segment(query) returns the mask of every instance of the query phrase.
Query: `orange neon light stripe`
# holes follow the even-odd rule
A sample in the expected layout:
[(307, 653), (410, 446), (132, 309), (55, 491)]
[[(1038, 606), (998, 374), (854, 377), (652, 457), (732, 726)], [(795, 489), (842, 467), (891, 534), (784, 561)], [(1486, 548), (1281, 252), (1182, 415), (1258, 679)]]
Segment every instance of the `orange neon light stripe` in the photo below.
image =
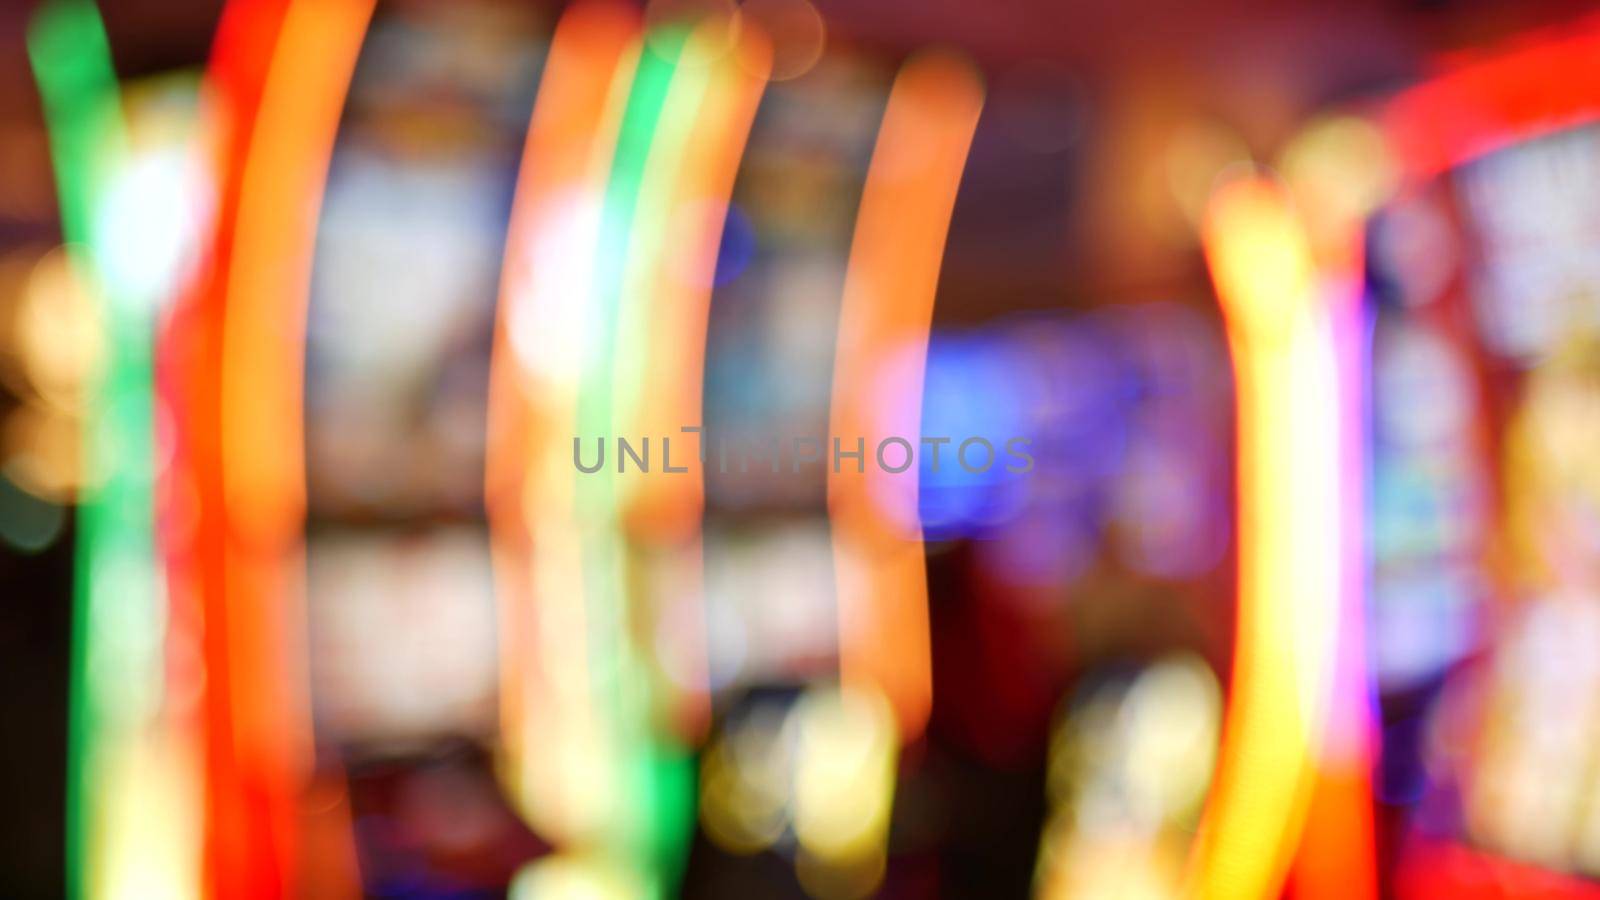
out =
[[(840, 315), (831, 401), (828, 490), (838, 602), (841, 679), (846, 685), (881, 690), (893, 705), (904, 740), (913, 740), (924, 728), (932, 701), (926, 582), (920, 527), (915, 524), (916, 468), (895, 475), (880, 471), (869, 460), (860, 473), (848, 462), (832, 470), (832, 439), (848, 452), (861, 437), (870, 456), (881, 438), (898, 435), (914, 441), (920, 430), (922, 381), (935, 294), (949, 222), (984, 95), (977, 75), (968, 63), (943, 55), (922, 55), (907, 62), (894, 82), (869, 168), (852, 243)], [(882, 390), (889, 360), (898, 362), (894, 396)], [(885, 508), (885, 497), (897, 498), (900, 508)]]
[(356, 59), (372, 10), (372, 0), (296, 0), (286, 10), (266, 75), (241, 177), (222, 315), (219, 406), (221, 482), (225, 527), (221, 581), (224, 617), (220, 626), (227, 667), (216, 689), (226, 691), (228, 716), (223, 736), (232, 784), (221, 786), (235, 812), (215, 823), (222, 832), (210, 874), (215, 892), (228, 896), (280, 896), (295, 892), (298, 801), (311, 760), (308, 699), (304, 696), (302, 572), (304, 499), (302, 396), (304, 328), (316, 221), (340, 115)]
[(232, 0), (222, 13), (201, 97), (216, 194), (208, 252), (200, 258), (192, 289), (179, 299), (159, 343), (158, 383), (174, 415), (173, 461), (160, 488), (165, 501), (161, 536), (168, 563), (168, 586), (173, 627), (191, 627), (199, 633), (204, 672), (200, 716), (193, 726), (194, 740), (203, 750), (205, 802), (201, 880), (211, 894), (224, 894), (227, 885), (274, 879), (276, 864), (270, 855), (253, 850), (254, 801), (233, 752), (226, 598), (223, 589), (226, 536), (223, 520), (220, 430), (221, 323), (242, 174), (262, 90), (286, 6), (282, 0)]
[[(555, 31), (529, 128), (507, 240), (490, 380), (486, 501), (493, 535), (502, 650), (500, 691), (502, 740), (510, 757), (506, 772), (517, 800), (536, 827), (553, 840), (571, 837), (587, 825), (582, 797), (573, 795), (572, 759), (596, 733), (589, 701), (585, 609), (568, 442), (576, 428), (581, 355), (566, 352), (582, 343), (588, 271), (598, 240), (599, 211), (620, 127), (622, 108), (638, 57), (640, 21), (637, 12), (620, 3), (598, 2), (576, 5), (564, 15)], [(519, 333), (539, 337), (538, 348), (526, 348)]]

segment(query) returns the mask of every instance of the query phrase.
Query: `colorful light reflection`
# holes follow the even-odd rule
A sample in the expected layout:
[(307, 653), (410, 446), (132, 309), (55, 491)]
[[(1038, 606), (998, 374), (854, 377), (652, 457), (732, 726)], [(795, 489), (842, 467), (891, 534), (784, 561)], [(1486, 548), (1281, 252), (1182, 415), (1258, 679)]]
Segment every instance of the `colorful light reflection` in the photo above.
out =
[(1279, 893), (1294, 856), (1311, 799), (1335, 653), (1341, 580), (1339, 376), (1330, 315), (1321, 297), (1310, 240), (1284, 188), (1262, 176), (1240, 175), (1216, 189), (1204, 225), (1205, 250), (1226, 322), (1236, 381), (1239, 500), (1238, 594), (1234, 665), (1219, 768), (1190, 864), (1194, 895), (1206, 898), (1267, 898)]

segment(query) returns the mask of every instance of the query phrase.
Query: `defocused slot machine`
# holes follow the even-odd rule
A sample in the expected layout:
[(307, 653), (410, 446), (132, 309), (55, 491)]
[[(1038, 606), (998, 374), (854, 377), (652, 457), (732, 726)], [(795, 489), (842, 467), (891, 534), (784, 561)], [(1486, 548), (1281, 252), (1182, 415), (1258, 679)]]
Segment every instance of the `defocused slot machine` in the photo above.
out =
[(482, 491), (488, 362), (505, 230), (521, 143), (550, 25), (539, 13), (510, 4), (396, 4), (379, 5), (362, 48), (335, 143), (317, 234), (306, 334), (307, 642), (315, 736), (326, 765), (345, 773), (363, 883), (370, 894), (486, 889), (501, 885), (539, 846), (500, 793), (492, 763), (497, 737), (497, 625)]
[(1594, 746), (1600, 723), (1594, 650), (1600, 644), (1595, 476), (1596, 328), (1600, 282), (1593, 260), (1600, 230), (1595, 212), (1600, 180), (1600, 94), (1595, 88), (1593, 23), (1562, 33), (1535, 34), (1506, 52), (1458, 66), (1392, 100), (1385, 119), (1406, 177), (1401, 192), (1372, 219), (1370, 271), (1379, 306), (1373, 353), (1373, 663), (1384, 706), (1385, 741), (1379, 799), (1392, 813), (1396, 888), (1399, 897), (1597, 896), (1595, 859)]

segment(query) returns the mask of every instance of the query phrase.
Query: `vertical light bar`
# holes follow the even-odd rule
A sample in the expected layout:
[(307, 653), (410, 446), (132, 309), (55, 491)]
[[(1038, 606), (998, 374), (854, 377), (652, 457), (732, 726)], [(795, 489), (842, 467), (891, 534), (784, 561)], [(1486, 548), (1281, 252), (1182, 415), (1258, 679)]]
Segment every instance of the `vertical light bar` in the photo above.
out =
[[(95, 198), (107, 179), (106, 145), (123, 139), (117, 88), (103, 26), (93, 5), (85, 2), (55, 2), (42, 7), (28, 30), (28, 52), (43, 104), (54, 167), (63, 237), (78, 248), (72, 259), (81, 275), (92, 275), (92, 260), (81, 258), (88, 255)], [(100, 629), (94, 628), (95, 596), (91, 582), (94, 540), (104, 516), (97, 513), (97, 498), (86, 494), (80, 501), (71, 639), (67, 775), (66, 846), (68, 895), (86, 896), (99, 855), (93, 835), (98, 831), (92, 798), (102, 789), (98, 781), (98, 749), (108, 736), (100, 712), (104, 701), (90, 679), (88, 659)], [(91, 424), (102, 420), (102, 386), (96, 382), (87, 390), (85, 417)], [(92, 465), (94, 439), (85, 434), (84, 464)]]
[(129, 145), (105, 32), (91, 0), (53, 0), (40, 8), (28, 31), (28, 52), (44, 105), (60, 201), (61, 221), (73, 262), (93, 296), (105, 354), (86, 395), (82, 455), (87, 488), (80, 502), (70, 666), (67, 801), (67, 891), (70, 897), (194, 896), (198, 873), (184, 861), (193, 834), (192, 783), (185, 784), (184, 758), (166, 718), (164, 590), (155, 551), (152, 350), (159, 285), (118, 268), (118, 244), (134, 237), (120, 230), (133, 223), (107, 214), (114, 189), (129, 172)]
[[(614, 343), (608, 360), (611, 382), (610, 417), (614, 434), (662, 439), (699, 420), (704, 351), (713, 271), (728, 198), (770, 63), (770, 48), (751, 26), (739, 27), (737, 17), (717, 15), (658, 32), (652, 43), (674, 66), (639, 179), (614, 314)], [(617, 474), (605, 518), (621, 550), (624, 650), (619, 687), (628, 739), (623, 751), (635, 783), (647, 799), (628, 814), (648, 816), (642, 835), (653, 882), (661, 895), (673, 895), (693, 831), (694, 764), (683, 738), (708, 714), (706, 685), (665, 678), (653, 659), (662, 650), (682, 661), (688, 655), (704, 671), (703, 647), (657, 639), (658, 617), (699, 593), (700, 561), (701, 474), (667, 475), (658, 458), (651, 473)], [(673, 592), (645, 593), (643, 585), (673, 584)], [(688, 461), (681, 442), (678, 466)], [(692, 412), (694, 420), (674, 421)]]
[(179, 296), (167, 321), (157, 365), (161, 392), (172, 413), (173, 443), (165, 488), (168, 496), (185, 499), (184, 515), (173, 517), (183, 525), (165, 530), (164, 545), (172, 614), (200, 634), (202, 676), (200, 714), (191, 724), (192, 740), (203, 756), (204, 805), (201, 844), (203, 884), (214, 894), (218, 887), (251, 877), (238, 871), (250, 852), (240, 846), (251, 839), (245, 824), (250, 814), (233, 755), (227, 611), (224, 583), (227, 533), (223, 504), (220, 414), (221, 333), (228, 271), (243, 171), (264, 83), (287, 3), (283, 0), (231, 0), (223, 10), (201, 94), (215, 202), (203, 252), (197, 254), (194, 282)]
[[(669, 633), (680, 641), (658, 642), (658, 650), (676, 657), (663, 663), (668, 677), (654, 679), (665, 695), (656, 698), (682, 737), (696, 738), (709, 722), (709, 690), (702, 610), (667, 607), (692, 602), (701, 594), (701, 523), (704, 468), (693, 464), (699, 443), (680, 429), (700, 424), (708, 320), (715, 265), (734, 180), (771, 65), (771, 46), (750, 22), (741, 26), (730, 47), (726, 21), (712, 20), (692, 34), (664, 110), (641, 191), (620, 307), (615, 383), (615, 418), (619, 434), (676, 439), (675, 466), (689, 470), (674, 476), (662, 470), (667, 460), (662, 455), (651, 473), (630, 474), (619, 479), (618, 511), (638, 564), (657, 571), (650, 583), (671, 585), (674, 596), (636, 597), (652, 634), (660, 615), (673, 614), (698, 626)], [(656, 454), (665, 454), (667, 445), (657, 445)]]
[[(647, 328), (672, 326), (695, 313), (689, 299), (661, 284), (667, 235), (686, 224), (680, 190), (707, 186), (696, 174), (705, 159), (722, 163), (727, 194), (758, 91), (745, 102), (720, 104), (732, 67), (710, 52), (698, 30), (670, 28), (636, 43), (634, 17), (613, 7), (578, 6), (561, 22), (534, 115), (504, 282), (500, 350), (511, 359), (497, 370), (489, 482), (511, 646), (506, 677), (527, 679), (510, 687), (521, 796), (536, 824), (572, 855), (550, 864), (581, 867), (586, 850), (604, 874), (654, 896), (672, 893), (689, 829), (691, 788), (689, 761), (656, 727), (658, 697), (633, 630), (642, 610), (628, 573), (634, 554), (624, 522), (627, 491), (608, 469), (581, 477), (572, 469), (573, 436), (606, 439), (636, 419), (638, 364), (654, 350)], [(525, 731), (538, 722), (557, 730)], [(691, 246), (705, 237), (691, 229)], [(705, 228), (722, 220), (704, 215)]]
[(577, 429), (577, 405), (599, 248), (600, 221), (624, 106), (639, 61), (639, 14), (620, 4), (601, 2), (576, 5), (563, 16), (555, 32), (529, 127), (508, 234), (491, 377), (486, 499), (494, 536), (502, 644), (501, 725), (513, 793), (523, 813), (546, 838), (559, 846), (580, 845), (602, 829), (606, 801), (601, 720), (591, 689), (582, 546), (570, 442)]
[(917, 468), (893, 475), (866, 458), (858, 471), (853, 460), (835, 465), (833, 441), (852, 453), (859, 438), (869, 458), (882, 438), (898, 436), (918, 445), (923, 374), (933, 305), (948, 227), (983, 96), (977, 73), (967, 62), (945, 55), (927, 54), (908, 60), (894, 81), (868, 172), (851, 247), (840, 314), (830, 410), (830, 444), (825, 450), (838, 605), (841, 679), (847, 687), (885, 694), (895, 712), (903, 741), (921, 734), (930, 710), (932, 686), (922, 536), (916, 518)]
[[(606, 826), (605, 845), (630, 867), (642, 890), (652, 896), (670, 896), (681, 868), (692, 815), (692, 760), (656, 729), (650, 671), (634, 638), (639, 612), (632, 573), (635, 562), (622, 521), (623, 484), (610, 468), (579, 477), (577, 492), (591, 653), (589, 660), (596, 705), (609, 712), (607, 756), (614, 800)], [(623, 117), (601, 216), (597, 273), (586, 338), (576, 434), (593, 441), (619, 435), (624, 424), (618, 385), (633, 374), (623, 354), (632, 350), (637, 284), (632, 273), (636, 260), (647, 257), (663, 235), (655, 215), (665, 180), (676, 177), (677, 141), (687, 138), (686, 125), (696, 110), (684, 98), (702, 76), (706, 60), (698, 57), (701, 29), (675, 24), (648, 33)]]
[(1246, 175), (1222, 185), (1212, 197), (1202, 231), (1206, 257), (1224, 314), (1235, 374), (1237, 403), (1238, 592), (1234, 666), (1219, 766), (1191, 861), (1192, 896), (1244, 900), (1278, 896), (1299, 840), (1315, 774), (1315, 759), (1337, 637), (1340, 585), (1339, 384), (1330, 314), (1319, 299), (1310, 240), (1284, 189), (1265, 178)]
[(1311, 244), (1320, 298), (1326, 312), (1334, 359), (1337, 401), (1328, 411), (1337, 431), (1338, 596), (1335, 620), (1328, 636), (1332, 644), (1326, 715), (1317, 754), (1317, 767), (1304, 834), (1291, 874), (1291, 891), (1299, 900), (1373, 900), (1378, 894), (1372, 784), (1375, 698), (1366, 648), (1367, 519), (1366, 458), (1368, 444), (1366, 399), (1370, 327), (1364, 294), (1364, 239), (1367, 220), (1393, 189), (1394, 171), (1386, 141), (1371, 124), (1348, 116), (1313, 119), (1285, 147), (1279, 160)]
[[(594, 841), (626, 880), (647, 897), (668, 893), (659, 877), (655, 813), (660, 797), (639, 666), (631, 642), (631, 618), (627, 598), (626, 549), (617, 523), (615, 485), (609, 469), (603, 468), (596, 474), (578, 477), (574, 492), (582, 583), (584, 587), (589, 700), (598, 716), (596, 754), (587, 762), (600, 822)], [(644, 40), (621, 117), (617, 141), (599, 211), (594, 277), (586, 307), (574, 434), (592, 439), (614, 434), (612, 406), (618, 311), (639, 194), (666, 99), (676, 73), (682, 35), (657, 35)]]
[(1329, 414), (1336, 417), (1338, 465), (1338, 508), (1332, 523), (1338, 530), (1337, 612), (1328, 639), (1331, 643), (1327, 708), (1316, 752), (1316, 769), (1303, 838), (1290, 875), (1296, 900), (1374, 900), (1378, 895), (1372, 785), (1373, 745), (1373, 711), (1366, 652), (1365, 463), (1367, 445), (1364, 402), (1368, 326), (1362, 303), (1360, 266), (1330, 274), (1320, 284), (1327, 302), (1329, 337), (1333, 345), (1337, 400)]
[(212, 735), (226, 760), (212, 772), (228, 782), (212, 786), (218, 834), (209, 870), (214, 890), (228, 896), (280, 896), (292, 893), (298, 794), (310, 763), (308, 698), (304, 696), (302, 571), (304, 498), (302, 396), (304, 330), (316, 223), (341, 111), (372, 8), (372, 0), (294, 0), (285, 13), (265, 79), (243, 169), (225, 289), (220, 370), (220, 446), (226, 535), (223, 556), (221, 621), (207, 626), (222, 629), (227, 667), (223, 683), (212, 686), (227, 695), (227, 733)]

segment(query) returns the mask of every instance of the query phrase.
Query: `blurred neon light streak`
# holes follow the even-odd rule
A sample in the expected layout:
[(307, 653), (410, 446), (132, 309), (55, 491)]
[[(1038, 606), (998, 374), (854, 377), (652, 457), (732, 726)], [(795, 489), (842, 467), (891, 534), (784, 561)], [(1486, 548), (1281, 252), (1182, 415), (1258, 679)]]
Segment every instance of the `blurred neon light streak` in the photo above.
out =
[(133, 175), (131, 151), (105, 33), (95, 5), (87, 0), (55, 0), (41, 7), (29, 28), (28, 49), (46, 114), (64, 232), (74, 264), (94, 297), (106, 355), (86, 391), (82, 454), (87, 487), (80, 503), (70, 670), (67, 796), (67, 894), (73, 897), (196, 896), (199, 872), (191, 853), (198, 825), (197, 780), (166, 696), (165, 655), (167, 620), (161, 571), (155, 552), (154, 441), (152, 364), (155, 308), (163, 285), (135, 278), (116, 264), (118, 247), (137, 236), (125, 231), (138, 223), (107, 215), (112, 195)]
[(267, 71), (241, 175), (222, 313), (219, 414), (224, 537), (220, 614), (207, 627), (221, 630), (226, 666), (223, 682), (211, 687), (226, 694), (227, 721), (212, 739), (223, 743), (221, 764), (212, 770), (228, 782), (213, 786), (213, 827), (220, 829), (208, 872), (216, 892), (231, 896), (279, 896), (295, 892), (297, 802), (310, 761), (309, 726), (301, 653), (304, 484), (302, 441), (303, 339), (315, 225), (342, 106), (372, 8), (372, 0), (296, 0), (285, 12)]
[[(1331, 410), (1337, 432), (1338, 595), (1326, 713), (1317, 750), (1318, 764), (1302, 841), (1291, 872), (1291, 892), (1299, 900), (1374, 900), (1379, 894), (1372, 777), (1376, 744), (1377, 701), (1367, 648), (1368, 516), (1369, 383), (1372, 324), (1364, 297), (1364, 250), (1366, 218), (1385, 190), (1378, 186), (1387, 160), (1356, 154), (1327, 157), (1320, 180), (1305, 180), (1293, 188), (1317, 266), (1317, 289), (1327, 317), (1334, 358), (1337, 399)], [(1381, 147), (1382, 139), (1372, 130), (1375, 143)]]
[[(637, 15), (619, 6), (588, 4), (570, 10), (558, 29), (530, 129), (508, 247), (494, 379), (488, 494), (494, 519), (508, 644), (506, 703), (518, 793), (535, 823), (562, 846), (599, 848), (657, 894), (669, 892), (690, 826), (689, 777), (680, 753), (658, 743), (649, 726), (656, 705), (641, 653), (627, 635), (638, 604), (617, 570), (632, 564), (622, 491), (605, 474), (577, 483), (569, 460), (571, 436), (640, 420), (636, 379), (648, 377), (686, 417), (670, 427), (698, 420), (700, 366), (668, 379), (661, 369), (703, 349), (709, 278), (725, 203), (764, 79), (751, 77), (726, 53), (711, 53), (702, 33), (658, 32), (645, 48), (637, 39)], [(698, 479), (691, 496), (673, 507), (676, 534), (698, 534)], [(667, 234), (686, 234), (691, 266), (665, 253)], [(633, 354), (646, 360), (637, 369), (618, 363)], [(705, 274), (697, 301), (693, 263)], [(660, 537), (660, 522), (642, 532)]]
[[(685, 250), (706, 250), (704, 230), (721, 225), (720, 214), (686, 210), (678, 191), (706, 187), (694, 178), (703, 153), (715, 159), (728, 143), (737, 143), (724, 165), (725, 197), (759, 94), (759, 79), (738, 112), (744, 123), (715, 120), (730, 111), (717, 105), (719, 83), (738, 84), (739, 70), (734, 64), (726, 21), (713, 18), (689, 27), (662, 28), (647, 38), (622, 124), (601, 222), (600, 263), (586, 349), (585, 374), (580, 392), (578, 435), (626, 434), (640, 421), (638, 398), (655, 352), (681, 353), (703, 343), (709, 276), (698, 308), (673, 285), (665, 251), (668, 235), (687, 237)], [(650, 631), (655, 598), (644, 596), (633, 573), (650, 565), (650, 528), (631, 533), (628, 518), (634, 483), (606, 470), (579, 481), (580, 515), (585, 516), (585, 559), (592, 643), (591, 670), (601, 705), (615, 711), (612, 751), (621, 792), (606, 844), (626, 851), (647, 891), (663, 896), (673, 893), (693, 828), (693, 760), (680, 741), (654, 725), (675, 699), (662, 693), (663, 682), (635, 635)], [(677, 519), (691, 546), (675, 550), (677, 563), (697, 556), (698, 506)], [(663, 347), (675, 314), (683, 316), (691, 331), (675, 335), (686, 344)], [(688, 214), (698, 214), (702, 233), (696, 235)], [(649, 386), (670, 391), (670, 381)], [(698, 372), (692, 390), (698, 400)]]
[[(869, 168), (852, 241), (840, 315), (830, 409), (830, 434), (846, 451), (857, 437), (864, 438), (868, 455), (883, 436), (920, 434), (922, 384), (931, 318), (947, 230), (984, 95), (978, 75), (968, 63), (948, 56), (927, 54), (909, 59), (894, 81)], [(894, 710), (903, 742), (914, 740), (923, 730), (933, 701), (921, 528), (916, 525), (917, 467), (895, 476), (869, 464), (859, 473), (846, 464), (833, 473), (830, 460), (828, 487), (838, 603), (841, 679), (848, 688), (884, 693)], [(892, 377), (894, 391), (883, 389)]]
[(1411, 175), (1422, 180), (1501, 148), (1600, 119), (1600, 17), (1591, 17), (1577, 24), (1558, 26), (1539, 33), (1514, 50), (1487, 58), (1445, 57), (1441, 75), (1392, 97), (1376, 114), (1395, 149)]
[[(629, 603), (628, 548), (619, 524), (616, 485), (606, 470), (577, 482), (573, 499), (582, 582), (589, 698), (600, 739), (585, 757), (584, 788), (595, 795), (588, 800), (594, 831), (586, 842), (620, 874), (650, 895), (668, 895), (676, 880), (689, 810), (692, 772), (687, 758), (664, 745), (653, 732), (647, 671), (632, 640), (633, 611)], [(686, 36), (674, 29), (644, 42), (626, 99), (598, 215), (592, 280), (584, 302), (582, 349), (577, 364), (576, 435), (606, 435), (612, 430), (615, 351), (624, 280), (639, 201), (663, 110), (672, 88)]]
[(1301, 834), (1315, 779), (1327, 690), (1334, 666), (1341, 585), (1339, 378), (1330, 317), (1320, 300), (1310, 241), (1284, 190), (1265, 178), (1249, 175), (1222, 185), (1212, 196), (1203, 229), (1205, 252), (1225, 318), (1236, 378), (1239, 500), (1238, 616), (1230, 702), (1217, 774), (1191, 860), (1189, 894), (1204, 898), (1270, 898), (1279, 894)]
[(202, 881), (211, 893), (251, 877), (245, 867), (252, 855), (248, 793), (234, 764), (229, 666), (224, 586), (226, 535), (223, 505), (220, 415), (221, 334), (226, 279), (244, 163), (263, 84), (286, 4), (280, 0), (233, 0), (224, 8), (202, 87), (203, 135), (210, 139), (208, 166), (215, 196), (209, 232), (202, 240), (192, 283), (178, 295), (161, 337), (157, 362), (158, 388), (173, 417), (171, 459), (162, 488), (172, 507), (163, 535), (173, 627), (181, 623), (200, 634), (200, 713), (190, 725), (204, 764), (204, 804)]
[[(608, 739), (601, 761), (608, 794), (599, 844), (620, 863), (650, 883), (649, 894), (669, 893), (652, 876), (652, 836), (657, 793), (649, 758), (653, 743), (649, 736), (642, 670), (630, 642), (631, 623), (626, 590), (627, 555), (616, 519), (615, 489), (608, 469), (579, 482), (576, 488), (585, 597), (591, 700), (606, 718), (600, 728)], [(632, 221), (654, 133), (675, 69), (676, 44), (666, 48), (675, 55), (669, 60), (648, 44), (643, 47), (624, 112), (601, 212), (595, 282), (591, 296), (577, 411), (579, 435), (604, 435), (611, 430), (612, 371), (617, 313)]]
[[(701, 421), (705, 354), (712, 283), (721, 234), (737, 171), (771, 65), (771, 45), (747, 23), (730, 49), (720, 21), (714, 20), (691, 35), (664, 108), (641, 189), (618, 316), (614, 413), (619, 433), (679, 437), (678, 465), (682, 466), (695, 454), (694, 442), (677, 429)], [(694, 673), (679, 671), (653, 679), (665, 695), (653, 701), (664, 706), (682, 738), (697, 739), (709, 724), (709, 669), (703, 637), (701, 516), (703, 508), (703, 467), (691, 465), (681, 477), (632, 475), (620, 479), (618, 509), (623, 529), (645, 566), (671, 568), (671, 596), (637, 598), (647, 607), (640, 611), (654, 633), (665, 615), (695, 626), (667, 632), (674, 639), (660, 648)]]
[(1334, 641), (1327, 710), (1317, 754), (1317, 769), (1302, 842), (1291, 873), (1293, 895), (1299, 900), (1372, 900), (1378, 896), (1375, 827), (1372, 804), (1372, 772), (1374, 748), (1374, 699), (1366, 653), (1365, 464), (1366, 445), (1364, 399), (1369, 331), (1357, 268), (1324, 278), (1337, 371), (1340, 484), (1338, 522), (1341, 527), (1338, 620), (1331, 634)]
[(1312, 120), (1283, 148), (1280, 158), (1297, 216), (1312, 249), (1318, 298), (1327, 318), (1336, 367), (1337, 401), (1329, 410), (1335, 424), (1338, 444), (1338, 608), (1331, 636), (1333, 644), (1327, 712), (1316, 749), (1317, 769), (1303, 836), (1291, 873), (1291, 894), (1304, 899), (1362, 900), (1378, 896), (1372, 781), (1377, 699), (1367, 655), (1366, 588), (1370, 568), (1365, 531), (1367, 519), (1368, 382), (1371, 328), (1364, 291), (1364, 251), (1367, 221), (1394, 188), (1395, 173), (1387, 143), (1375, 125), (1352, 117), (1335, 115)]
[(594, 278), (601, 210), (625, 102), (639, 59), (638, 12), (619, 4), (586, 2), (567, 11), (555, 31), (529, 128), (508, 234), (491, 376), (486, 498), (494, 537), (502, 638), (502, 727), (512, 791), (528, 820), (558, 847), (580, 844), (602, 828), (606, 795), (594, 767), (603, 757), (603, 733), (591, 694), (580, 532), (568, 441), (576, 429), (582, 343)]

